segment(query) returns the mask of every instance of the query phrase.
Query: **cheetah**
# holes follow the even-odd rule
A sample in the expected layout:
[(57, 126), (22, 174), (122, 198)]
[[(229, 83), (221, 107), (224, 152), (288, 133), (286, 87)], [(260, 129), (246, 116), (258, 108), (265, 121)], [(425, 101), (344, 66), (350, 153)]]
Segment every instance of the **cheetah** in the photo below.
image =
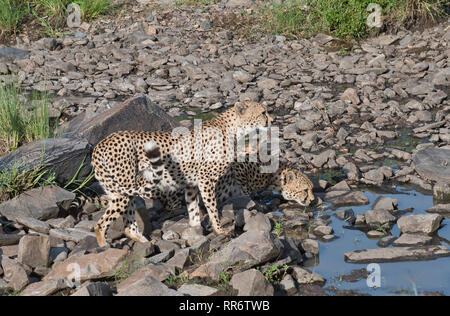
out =
[(135, 208), (134, 195), (147, 199), (159, 198), (163, 194), (176, 196), (177, 192), (184, 192), (190, 215), (190, 226), (200, 226), (198, 200), (200, 195), (206, 208), (214, 232), (219, 235), (229, 234), (220, 226), (216, 197), (216, 183), (227, 171), (236, 154), (234, 145), (237, 139), (250, 130), (270, 127), (273, 120), (264, 106), (256, 102), (245, 101), (237, 103), (232, 107), (199, 128), (195, 128), (179, 136), (169, 132), (160, 132), (124, 131), (113, 133), (99, 143), (93, 150), (92, 161), (96, 178), (102, 186), (109, 200), (107, 209), (95, 226), (95, 232), (99, 246), (106, 246), (105, 234), (108, 228), (116, 219), (123, 216), (125, 220), (125, 235), (136, 242), (144, 242), (148, 241), (139, 230), (135, 218)]
[[(287, 163), (282, 163), (276, 171), (272, 173), (264, 173), (261, 168), (264, 164), (257, 162), (250, 162), (247, 155), (245, 162), (233, 162), (224, 176), (219, 179), (216, 185), (217, 201), (219, 206), (236, 194), (236, 186), (238, 184), (243, 194), (250, 196), (254, 193), (265, 190), (269, 190), (279, 193), (286, 201), (293, 201), (303, 206), (309, 206), (315, 199), (313, 192), (313, 185), (309, 178), (300, 171), (291, 167)], [(180, 195), (172, 194), (168, 195), (161, 192), (159, 198), (164, 205), (164, 210), (171, 211), (182, 208), (183, 201)], [(191, 204), (188, 209), (189, 217), (197, 224), (200, 220), (197, 204)]]
[[(225, 176), (218, 181), (216, 188), (218, 205), (221, 205), (237, 193), (235, 189), (236, 185), (238, 185), (243, 194), (250, 196), (254, 193), (265, 190), (272, 191), (278, 193), (287, 201), (293, 201), (302, 206), (309, 207), (315, 199), (312, 181), (304, 174), (298, 170), (283, 164), (273, 173), (262, 173), (260, 170), (261, 165), (259, 163), (245, 162), (240, 163), (234, 163)], [(165, 209), (171, 211), (176, 210), (181, 208), (183, 203), (182, 199), (175, 195), (167, 196), (161, 194), (160, 199), (164, 204)], [(187, 210), (192, 213), (195, 209)], [(191, 214), (190, 217), (196, 216), (196, 214)]]
[[(282, 162), (278, 169), (273, 173), (265, 173), (261, 172), (261, 164), (256, 162), (233, 162), (231, 168), (232, 172), (243, 193), (250, 196), (253, 193), (264, 190), (270, 190), (279, 193), (286, 201), (294, 201), (302, 206), (309, 206), (315, 199), (313, 192), (313, 185), (309, 178), (300, 171), (290, 167)], [(226, 183), (219, 183), (218, 192), (226, 192)], [(217, 197), (222, 203), (229, 197), (226, 193)]]

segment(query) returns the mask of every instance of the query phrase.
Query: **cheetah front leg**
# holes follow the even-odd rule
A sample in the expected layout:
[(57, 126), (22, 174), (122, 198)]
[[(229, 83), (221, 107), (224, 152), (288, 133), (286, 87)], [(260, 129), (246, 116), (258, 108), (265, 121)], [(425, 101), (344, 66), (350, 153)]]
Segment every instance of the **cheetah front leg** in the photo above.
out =
[(199, 191), (197, 187), (189, 187), (185, 189), (185, 198), (187, 206), (189, 218), (189, 225), (192, 227), (197, 227), (201, 225), (200, 209), (199, 204)]
[(221, 226), (219, 218), (219, 213), (217, 207), (216, 195), (216, 191), (215, 187), (218, 179), (220, 178), (220, 174), (215, 176), (209, 172), (204, 172), (199, 175), (198, 186), (203, 202), (207, 210), (211, 223), (213, 229), (216, 235), (230, 235)]

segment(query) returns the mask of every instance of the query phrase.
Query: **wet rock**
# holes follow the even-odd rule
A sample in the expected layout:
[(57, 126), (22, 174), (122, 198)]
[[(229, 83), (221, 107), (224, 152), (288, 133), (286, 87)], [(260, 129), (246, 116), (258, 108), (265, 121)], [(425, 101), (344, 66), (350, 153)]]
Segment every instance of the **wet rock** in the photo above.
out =
[(328, 191), (351, 191), (351, 189), (345, 180), (344, 180), (331, 187), (326, 190)]
[[(363, 182), (380, 186), (386, 178), (388, 178), (392, 176), (392, 169), (386, 167), (379, 167), (381, 168), (371, 170), (363, 174), (364, 180)], [(389, 169), (390, 169), (390, 173), (389, 170)]]
[(48, 236), (25, 236), (20, 240), (18, 252), (18, 262), (28, 265), (34, 268), (41, 266), (45, 267), (49, 264), (50, 246), (50, 240)]
[(428, 209), (427, 208), (426, 212), (431, 213), (439, 214), (445, 217), (450, 217), (450, 204), (438, 204)]
[(384, 236), (386, 237), (382, 237), (377, 243), (378, 246), (381, 247), (387, 247), (393, 243), (397, 238), (398, 237), (392, 236)]
[(238, 263), (248, 266), (250, 268), (256, 265), (259, 265), (278, 257), (281, 253), (282, 244), (274, 238), (269, 232), (248, 231), (237, 238), (233, 239), (226, 247), (213, 254), (209, 262), (202, 265), (194, 271), (191, 275), (193, 277), (197, 276), (202, 277), (210, 277), (216, 280), (224, 268), (232, 266)]
[(118, 292), (117, 296), (180, 296), (181, 294), (174, 290), (170, 289), (165, 285), (161, 282), (153, 277), (149, 276), (137, 280), (126, 287), (122, 287)]
[(398, 200), (395, 199), (390, 197), (379, 197), (374, 203), (372, 207), (375, 210), (385, 210), (389, 211), (394, 210), (397, 208), (398, 204)]
[(344, 254), (346, 262), (353, 263), (372, 263), (395, 262), (407, 261), (430, 260), (436, 259), (442, 257), (450, 257), (450, 251), (444, 246), (440, 245), (438, 246), (405, 247), (389, 248), (379, 248), (375, 249), (359, 250), (352, 252), (348, 252)]
[(356, 217), (354, 211), (351, 209), (347, 209), (345, 210), (341, 210), (336, 212), (335, 215), (340, 219), (346, 222), (350, 225), (354, 225), (356, 220)]
[(96, 115), (87, 112), (78, 116), (66, 125), (61, 128), (66, 135), (77, 135), (77, 137), (83, 137), (88, 140), (89, 144), (94, 145), (112, 133), (122, 130), (130, 130), (153, 131), (157, 130), (170, 131), (179, 125), (177, 121), (168, 115), (159, 107), (152, 103), (145, 97), (136, 97), (126, 101), (120, 105)]
[(372, 231), (368, 231), (366, 234), (368, 238), (374, 238), (372, 239), (380, 238), (384, 237), (386, 234), (384, 232), (376, 230), (370, 230)]
[(396, 217), (392, 215), (389, 211), (385, 210), (369, 210), (364, 214), (366, 223), (372, 228), (377, 228), (381, 226), (383, 227), (387, 227), (391, 224), (395, 223), (396, 219)]
[(305, 251), (303, 252), (308, 252), (312, 254), (317, 255), (319, 254), (319, 244), (317, 241), (310, 239), (305, 239), (301, 241), (301, 248)]
[(350, 191), (352, 192), (344, 191), (331, 191), (326, 193), (323, 197), (324, 200), (332, 203), (336, 207), (340, 206), (363, 205), (368, 204), (369, 202), (368, 198), (363, 192), (359, 191)]
[(75, 194), (65, 190), (57, 186), (47, 186), (30, 190), (9, 201), (0, 204), (0, 214), (12, 221), (16, 221), (17, 217), (31, 217), (40, 220), (46, 220), (52, 218), (56, 218), (61, 210), (68, 209), (70, 204), (75, 198)]
[(297, 266), (293, 266), (292, 269), (293, 270), (292, 274), (298, 284), (303, 285), (301, 284), (310, 285), (315, 284), (319, 285), (323, 285), (325, 283), (325, 279), (321, 276), (318, 274)]
[(274, 296), (274, 291), (273, 286), (268, 282), (262, 273), (255, 269), (252, 269), (233, 275), (230, 284), (234, 289), (238, 290), (238, 296)]
[(418, 233), (431, 234), (439, 229), (441, 221), (444, 220), (442, 216), (438, 214), (416, 214), (412, 215), (401, 216), (397, 223), (400, 230), (404, 233)]
[(398, 247), (420, 246), (430, 245), (432, 241), (432, 237), (426, 235), (420, 234), (410, 234), (406, 233), (404, 234), (403, 234), (397, 239), (393, 242), (393, 246)]
[(424, 180), (414, 175), (408, 175), (407, 178), (407, 182), (418, 186), (425, 190), (430, 191), (432, 191), (432, 186), (424, 181)]
[(101, 282), (94, 282), (83, 286), (78, 290), (70, 296), (112, 296), (112, 292), (111, 289), (107, 283)]
[(317, 236), (322, 236), (329, 235), (333, 233), (333, 231), (332, 227), (328, 226), (320, 225), (322, 226), (317, 226), (313, 231), (313, 233)]
[(91, 170), (89, 164), (91, 147), (85, 139), (79, 138), (55, 138), (36, 141), (24, 145), (10, 153), (0, 157), (0, 169), (10, 169), (15, 165), (19, 173), (40, 166), (49, 166), (56, 176), (56, 180), (60, 183), (68, 183), (72, 178), (83, 163), (85, 164), (80, 171), (79, 176), (82, 177), (87, 176)]
[(433, 195), (435, 199), (443, 201), (450, 201), (450, 183), (446, 183), (438, 182), (433, 187)]
[(113, 275), (114, 271), (127, 254), (127, 250), (113, 249), (109, 249), (100, 253), (95, 253), (84, 255), (76, 255), (72, 256), (63, 262), (55, 265), (52, 270), (44, 279), (47, 280), (58, 280), (67, 278), (73, 271), (73, 267), (79, 268), (80, 276), (80, 281), (100, 279)]
[(448, 167), (450, 164), (450, 150), (446, 149), (436, 148), (425, 148), (427, 149), (420, 150), (414, 155), (413, 160), (415, 169), (419, 175), (423, 178), (427, 180), (450, 184), (450, 168)]
[(186, 296), (200, 296), (204, 297), (209, 296), (215, 296), (218, 292), (218, 290), (214, 288), (207, 286), (199, 284), (183, 284), (178, 290), (178, 292)]

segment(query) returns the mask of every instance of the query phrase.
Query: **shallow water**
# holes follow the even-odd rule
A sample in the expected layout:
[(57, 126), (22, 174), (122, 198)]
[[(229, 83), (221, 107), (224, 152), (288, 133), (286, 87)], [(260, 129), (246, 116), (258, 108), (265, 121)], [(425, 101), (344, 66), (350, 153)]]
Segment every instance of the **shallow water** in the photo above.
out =
[[(413, 207), (413, 212), (408, 214), (426, 214), (425, 210), (433, 206), (433, 196), (425, 195), (418, 192), (399, 187), (398, 191), (404, 194), (383, 194), (366, 191), (365, 193), (369, 199), (370, 204), (362, 206), (342, 207), (332, 210), (327, 210), (325, 214), (331, 215), (331, 227), (338, 238), (329, 242), (319, 242), (320, 252), (316, 263), (310, 262), (309, 269), (325, 277), (327, 281), (324, 287), (333, 286), (340, 290), (352, 290), (373, 295), (421, 295), (427, 292), (438, 292), (450, 296), (450, 258), (442, 258), (430, 261), (387, 263), (380, 263), (381, 281), (381, 287), (375, 289), (368, 287), (365, 278), (353, 283), (341, 280), (340, 276), (350, 274), (352, 270), (365, 269), (368, 264), (353, 264), (344, 262), (344, 253), (356, 250), (378, 248), (377, 243), (378, 239), (370, 239), (361, 231), (342, 228), (347, 224), (333, 215), (338, 210), (351, 208), (357, 214), (362, 214), (369, 210), (377, 198), (381, 196), (387, 196), (397, 199), (399, 203), (398, 209), (402, 210)], [(450, 219), (446, 218), (438, 232), (438, 237), (442, 238), (440, 243), (450, 248)], [(391, 234), (398, 237), (400, 232), (396, 224), (391, 230)], [(321, 216), (320, 212), (315, 216)]]

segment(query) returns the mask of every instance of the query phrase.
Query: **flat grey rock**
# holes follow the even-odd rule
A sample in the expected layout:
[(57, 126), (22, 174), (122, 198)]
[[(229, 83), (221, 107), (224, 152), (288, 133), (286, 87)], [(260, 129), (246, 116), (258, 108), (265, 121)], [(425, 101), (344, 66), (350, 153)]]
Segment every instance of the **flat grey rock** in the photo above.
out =
[(448, 248), (439, 244), (438, 246), (407, 247), (387, 248), (383, 248), (360, 250), (345, 253), (344, 256), (347, 263), (374, 263), (393, 262), (412, 261), (431, 260), (443, 257), (450, 257), (450, 252)]
[(428, 209), (427, 208), (426, 212), (431, 213), (439, 214), (445, 217), (450, 217), (450, 204), (438, 204)]
[(414, 155), (413, 160), (415, 169), (420, 176), (427, 180), (446, 183), (450, 184), (450, 150), (446, 149), (437, 148), (427, 148), (419, 151)]
[(1, 48), (0, 49), (0, 61), (12, 61), (16, 59), (23, 59), (28, 57), (29, 55), (29, 51), (24, 50), (12, 47), (3, 47)]

